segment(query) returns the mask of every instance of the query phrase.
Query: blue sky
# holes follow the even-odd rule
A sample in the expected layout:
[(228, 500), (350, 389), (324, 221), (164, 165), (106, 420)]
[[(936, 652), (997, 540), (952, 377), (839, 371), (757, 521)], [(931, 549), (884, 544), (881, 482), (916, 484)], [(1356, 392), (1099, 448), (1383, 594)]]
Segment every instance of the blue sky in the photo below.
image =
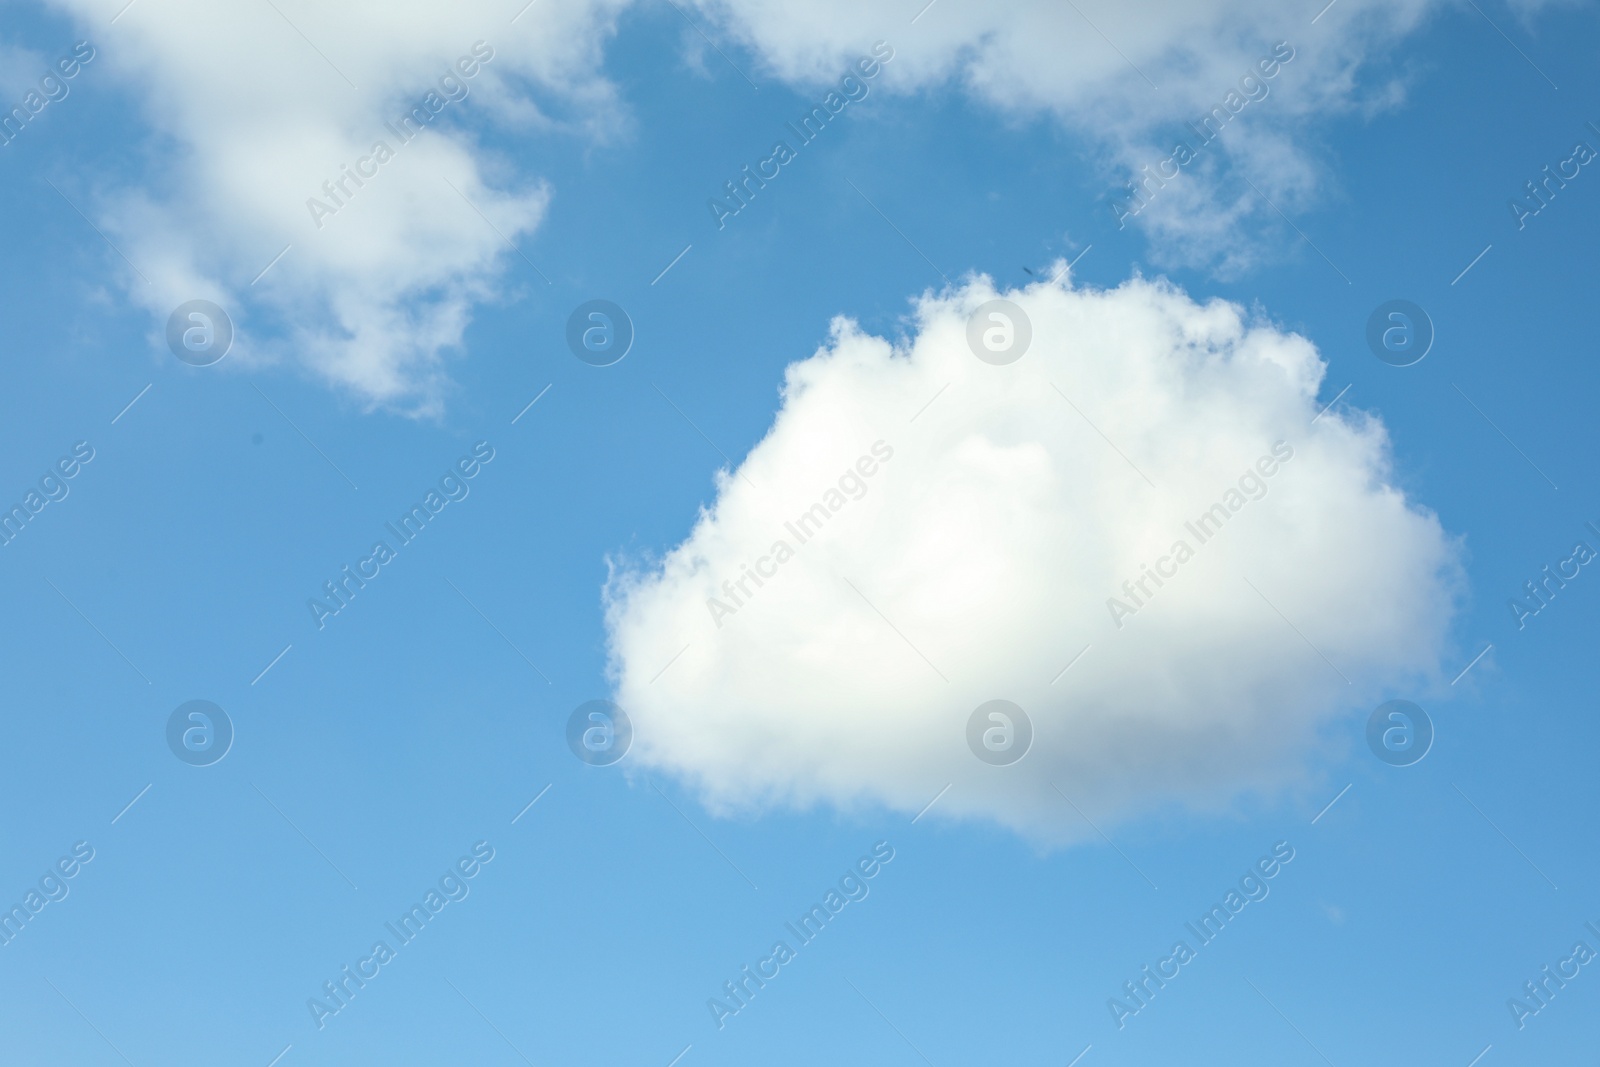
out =
[[(1599, 527), (1588, 292), (1600, 216), (1600, 181), (1586, 165), (1519, 231), (1509, 200), (1582, 141), (1600, 148), (1591, 7), (1432, 7), (1380, 45), (1316, 9), (1217, 15), (1218, 35), (1298, 42), (1303, 57), (1236, 120), (1262, 117), (1264, 173), (1231, 162), (1195, 179), (1181, 218), (1119, 229), (1105, 205), (1144, 147), (1181, 135), (1155, 105), (1095, 111), (1150, 87), (1123, 72), (1080, 97), (1043, 107), (987, 95), (978, 76), (914, 65), (945, 0), (908, 26), (864, 99), (852, 103), (722, 230), (705, 201), (824, 95), (738, 6), (617, 8), (600, 37), (602, 101), (539, 83), (537, 52), (497, 43), (496, 63), (522, 72), (453, 106), (429, 134), (467, 147), (486, 189), (544, 189), (549, 199), (514, 230), (517, 252), (437, 183), (407, 204), (452, 228), (485, 227), (464, 268), (423, 239), (400, 249), (416, 259), (409, 301), (476, 278), (460, 339), (398, 392), (340, 377), (312, 339), (327, 330), (326, 309), (295, 300), (353, 284), (337, 267), (269, 297), (248, 282), (285, 243), (284, 276), (311, 262), (309, 223), (278, 241), (220, 227), (229, 192), (175, 185), (211, 132), (162, 108), (184, 94), (205, 92), (150, 45), (177, 38), (182, 6), (4, 5), (6, 107), (79, 40), (97, 55), (0, 155), (0, 311), (9, 355), (0, 392), (0, 501), (17, 504), (79, 441), (94, 457), (0, 550), (10, 769), (0, 903), (18, 903), (78, 841), (94, 855), (0, 948), (0, 1016), (16, 1063), (1554, 1063), (1594, 1047), (1600, 980), (1586, 967), (1520, 1027), (1506, 1003), (1581, 942), (1600, 950), (1600, 866), (1591, 857), (1599, 617), (1587, 566), (1521, 628), (1508, 602)], [(1217, 297), (1311, 343), (1328, 366), (1313, 409), (1382, 419), (1393, 447), (1392, 485), (1436, 515), (1462, 571), (1436, 655), (1412, 679), (1320, 709), (1268, 788), (1209, 764), (1206, 801), (1137, 775), (1120, 785), (1151, 802), (1123, 811), (1108, 799), (1093, 833), (1065, 808), (1066, 842), (1019, 831), (1002, 805), (912, 817), (869, 776), (836, 795), (797, 776), (794, 794), (724, 805), (715, 762), (649, 748), (664, 713), (640, 707), (638, 749), (606, 768), (575, 760), (565, 741), (571, 711), (641, 670), (608, 626), (603, 595), (611, 567), (647, 566), (686, 540), (740, 462), (775, 426), (785, 369), (828, 343), (835, 315), (908, 345), (919, 331), (913, 304), (985, 274), (1001, 294), (1047, 279), (1069, 259), (1071, 286), (1112, 291), (1132, 277), (1166, 278), (1200, 303)], [(481, 441), (494, 451), (456, 499), (319, 630), (306, 605)], [(1269, 887), (1119, 1028), (1109, 1004), (1280, 841), (1294, 850)], [(719, 1028), (710, 1000), (882, 841), (893, 853), (866, 888)], [(482, 841), (494, 856), (320, 1028), (307, 1004)], [(185, 299), (227, 292), (237, 349), (208, 368), (174, 359), (163, 338), (173, 279), (195, 280)], [(568, 314), (587, 299), (624, 307), (637, 332), (630, 353), (609, 368), (574, 358), (564, 339)], [(1394, 368), (1374, 357), (1364, 332), (1380, 303), (1405, 298), (1423, 306), (1437, 331), (1420, 363)], [(1437, 736), (1427, 757), (1396, 768), (1365, 741), (1368, 713), (1385, 699), (1421, 705)], [(191, 699), (221, 705), (236, 736), (219, 762), (188, 766), (167, 745), (172, 710)], [(420, 97), (444, 63), (514, 11), (462, 16), (438, 60), (393, 74), (395, 100)], [(1317, 33), (1354, 43), (1358, 72), (1336, 99), (1313, 95)], [(813, 717), (860, 708), (852, 675), (819, 665)], [(1250, 176), (1285, 212), (1260, 206), (1208, 230), (1204, 211), (1248, 194)], [(191, 231), (150, 224), (131, 205), (196, 205)], [(335, 83), (291, 37), (284, 81)], [(1371, 589), (1372, 619), (1334, 620), (1357, 632), (1418, 593)], [(252, 66), (221, 94), (271, 107)], [(337, 60), (359, 50), (284, 5)], [(1127, 46), (1159, 84), (1160, 39)], [(872, 442), (771, 439), (853, 456)], [(710, 682), (684, 697), (712, 705), (734, 692)], [(516, 101), (541, 105), (550, 121), (515, 119)]]

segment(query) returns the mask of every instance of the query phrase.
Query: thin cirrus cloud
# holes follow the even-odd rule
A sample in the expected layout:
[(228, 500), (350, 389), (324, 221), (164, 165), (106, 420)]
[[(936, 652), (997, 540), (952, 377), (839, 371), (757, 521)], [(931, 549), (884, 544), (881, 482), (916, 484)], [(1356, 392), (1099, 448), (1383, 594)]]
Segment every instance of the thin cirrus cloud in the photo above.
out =
[[(773, 427), (719, 487), (686, 539), (658, 560), (617, 564), (605, 594), (614, 697), (633, 719), (637, 764), (682, 778), (715, 810), (879, 806), (913, 814), (949, 784), (935, 814), (993, 820), (1041, 841), (1069, 841), (1109, 822), (1168, 804), (1214, 808), (1249, 790), (1272, 791), (1303, 780), (1303, 757), (1330, 718), (1378, 698), (1391, 685), (1435, 680), (1460, 578), (1457, 542), (1394, 484), (1387, 433), (1376, 417), (1316, 408), (1324, 365), (1311, 343), (1218, 300), (1202, 305), (1169, 284), (1135, 279), (1108, 291), (1042, 283), (1008, 295), (1031, 319), (1032, 343), (1018, 363), (999, 367), (976, 359), (967, 339), (968, 315), (996, 293), (984, 278), (918, 303), (913, 337), (898, 346), (838, 319), (826, 346), (790, 367)], [(1032, 750), (1013, 766), (988, 766), (968, 749), (966, 722), (981, 703), (1012, 700), (1033, 722)], [(1222, 519), (1189, 529), (1216, 504)]]
[[(240, 359), (294, 358), (373, 405), (424, 412), (437, 410), (447, 389), (447, 356), (458, 349), (475, 305), (503, 294), (518, 269), (522, 283), (544, 285), (510, 245), (534, 229), (546, 213), (551, 192), (536, 176), (489, 177), (500, 162), (468, 133), (485, 117), (524, 123), (544, 120), (532, 94), (568, 98), (589, 114), (611, 109), (610, 87), (592, 73), (616, 10), (615, 3), (549, 4), (513, 22), (514, 9), (481, 0), (451, 4), (365, 0), (330, 5), (284, 0), (237, 6), (190, 0), (143, 0), (120, 11), (122, 0), (54, 0), (100, 48), (96, 66), (138, 91), (147, 123), (167, 139), (135, 183), (86, 189), (92, 214), (132, 265), (124, 272), (128, 293), (151, 312), (158, 333), (175, 305), (202, 296), (240, 313)], [(436, 115), (425, 134), (405, 144), (389, 126), (420, 105)], [(343, 176), (357, 166), (369, 174), (361, 186)], [(312, 197), (338, 210), (330, 216), (307, 206)], [(394, 155), (385, 162), (371, 157), (380, 140)]]
[[(548, 0), (525, 8), (479, 0), (448, 5), (362, 0), (332, 5), (282, 0), (239, 7), (184, 0), (48, 0), (100, 46), (99, 64), (139, 95), (147, 123), (168, 140), (141, 173), (81, 188), (90, 212), (135, 265), (123, 272), (130, 297), (151, 311), (153, 339), (176, 303), (202, 296), (241, 311), (239, 360), (295, 359), (371, 406), (425, 412), (439, 411), (449, 390), (449, 367), (476, 306), (541, 281), (513, 249), (550, 211), (552, 189), (481, 146), (472, 132), (484, 123), (549, 123), (541, 99), (571, 103), (572, 124), (594, 137), (626, 127), (626, 109), (601, 73), (604, 49), (628, 0)], [(1221, 101), (1282, 40), (1296, 56), (1210, 147), (1128, 224), (1146, 229), (1154, 262), (1236, 272), (1257, 260), (1260, 231), (1325, 195), (1325, 172), (1304, 132), (1315, 116), (1394, 103), (1403, 87), (1391, 77), (1363, 80), (1363, 73), (1433, 8), (1432, 0), (1341, 0), (1321, 17), (1258, 0), (1168, 0), (1134, 7), (1101, 0), (923, 4), (864, 5), (836, 0), (699, 0), (706, 30), (750, 51), (762, 75), (796, 87), (837, 79), (847, 62), (881, 38), (897, 49), (883, 83), (907, 92), (962, 87), (1001, 115), (1046, 113), (1088, 136), (1110, 199), (1129, 178), (1170, 156), (1184, 125)], [(496, 54), (425, 136), (407, 145), (319, 229), (305, 202), (388, 137), (385, 125), (418, 104), (449, 66), (481, 39)]]

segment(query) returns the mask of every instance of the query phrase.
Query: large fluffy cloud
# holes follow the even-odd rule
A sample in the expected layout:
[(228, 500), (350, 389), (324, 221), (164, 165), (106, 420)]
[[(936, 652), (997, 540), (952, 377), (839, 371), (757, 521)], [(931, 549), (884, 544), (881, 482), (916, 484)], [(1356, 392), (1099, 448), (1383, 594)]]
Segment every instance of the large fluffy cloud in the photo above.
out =
[[(606, 593), (615, 699), (634, 719), (637, 762), (691, 781), (714, 808), (870, 804), (914, 813), (951, 782), (935, 812), (988, 817), (1040, 838), (1068, 839), (1088, 829), (1063, 795), (1096, 823), (1168, 802), (1219, 804), (1242, 789), (1280, 787), (1300, 775), (1298, 757), (1328, 717), (1370, 705), (1393, 685), (1435, 676), (1457, 577), (1454, 548), (1435, 518), (1393, 485), (1386, 431), (1375, 418), (1316, 408), (1324, 366), (1311, 343), (1218, 300), (1201, 306), (1170, 285), (1136, 279), (1108, 292), (1042, 283), (1008, 295), (1032, 323), (1031, 347), (1009, 366), (980, 361), (969, 345), (968, 316), (996, 294), (985, 279), (919, 302), (911, 339), (896, 345), (838, 319), (826, 347), (790, 367), (772, 430), (719, 485), (688, 538), (652, 565), (619, 568)], [(1025, 759), (1003, 768), (979, 762), (965, 740), (969, 715), (989, 699), (1012, 700), (1030, 716), (1036, 736)]]

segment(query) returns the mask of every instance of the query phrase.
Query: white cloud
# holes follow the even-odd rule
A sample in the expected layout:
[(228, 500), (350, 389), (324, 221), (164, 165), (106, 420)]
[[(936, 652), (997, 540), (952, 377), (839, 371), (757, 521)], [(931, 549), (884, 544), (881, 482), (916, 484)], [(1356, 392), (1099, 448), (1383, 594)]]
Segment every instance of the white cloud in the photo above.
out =
[(1363, 86), (1357, 73), (1390, 49), (1435, 6), (1434, 0), (1343, 0), (1312, 24), (1316, 10), (1262, 0), (1162, 0), (1132, 5), (1113, 0), (1002, 0), (981, 4), (937, 2), (918, 15), (926, 0), (867, 5), (845, 0), (698, 0), (732, 35), (764, 59), (771, 74), (791, 83), (818, 84), (838, 78), (850, 60), (881, 39), (897, 49), (882, 81), (909, 93), (957, 79), (979, 98), (1010, 114), (1052, 114), (1097, 146), (1107, 191), (1169, 156), (1180, 136), (1199, 146), (1183, 125), (1221, 102), (1278, 42), (1289, 42), (1295, 56), (1267, 86), (1268, 97), (1243, 109), (1197, 168), (1186, 168), (1133, 223), (1147, 228), (1157, 263), (1203, 265), (1234, 274), (1259, 256), (1261, 230), (1282, 228), (1276, 212), (1242, 180), (1249, 177), (1278, 207), (1290, 212), (1313, 205), (1326, 191), (1311, 122), (1348, 109), (1395, 102), (1397, 81), (1388, 73)]
[[(532, 231), (546, 211), (550, 193), (537, 179), (492, 173), (497, 164), (468, 131), (489, 114), (502, 121), (546, 122), (532, 94), (569, 99), (584, 116), (611, 108), (610, 89), (595, 71), (620, 0), (542, 5), (510, 24), (515, 9), (485, 0), (449, 4), (364, 0), (328, 5), (299, 0), (236, 6), (193, 0), (141, 0), (110, 23), (123, 0), (56, 0), (100, 51), (92, 75), (112, 75), (139, 90), (145, 117), (161, 138), (140, 187), (94, 189), (92, 214), (149, 282), (128, 271), (128, 292), (152, 311), (158, 332), (177, 303), (204, 296), (233, 311), (241, 334), (235, 362), (291, 356), (372, 403), (428, 411), (441, 401), (446, 356), (458, 346), (474, 305), (497, 294), (519, 270), (528, 284), (544, 284), (506, 243)], [(314, 218), (307, 199), (338, 205), (322, 188), (371, 153), (380, 140), (396, 154), (359, 188), (347, 178), (338, 215)], [(431, 90), (442, 110), (421, 135), (406, 145), (387, 126), (424, 101)], [(476, 72), (447, 86), (467, 98), (448, 103), (439, 82), (462, 56)], [(292, 249), (254, 286), (251, 281), (288, 244)]]
[[(1300, 756), (1329, 717), (1373, 705), (1396, 685), (1434, 678), (1453, 607), (1457, 552), (1435, 518), (1393, 487), (1386, 431), (1376, 419), (1330, 411), (1312, 424), (1324, 366), (1311, 343), (1218, 301), (1200, 306), (1168, 284), (1134, 280), (1107, 292), (1041, 284), (1008, 295), (1032, 320), (1033, 342), (1020, 362), (996, 367), (975, 358), (965, 337), (968, 313), (996, 294), (985, 278), (919, 302), (913, 337), (897, 346), (837, 319), (828, 345), (788, 369), (782, 406), (769, 433), (729, 475), (685, 541), (654, 565), (619, 569), (606, 592), (614, 696), (635, 722), (635, 764), (685, 778), (717, 810), (878, 804), (912, 814), (951, 782), (935, 813), (991, 818), (1039, 839), (1072, 839), (1088, 829), (1051, 785), (1055, 783), (1096, 823), (1171, 802), (1219, 805), (1246, 788), (1278, 788), (1301, 778)], [(1009, 768), (981, 764), (966, 747), (965, 723), (977, 705), (998, 697), (1021, 705), (1037, 731), (1030, 754)], [(1156, 564), (1174, 575), (1145, 587), (1138, 613), (1115, 624), (1107, 602)], [(1203, 543), (1185, 527), (1217, 503), (1242, 505)], [(843, 492), (827, 495), (877, 442), (893, 455)], [(839, 507), (804, 545), (789, 526), (817, 502)], [(1278, 441), (1293, 457), (1228, 495)], [(1161, 562), (1183, 540), (1193, 558)], [(765, 584), (735, 584), (758, 564)], [(1087, 645), (1090, 650), (1058, 681), (1059, 671)], [(774, 563), (779, 541), (795, 556)], [(711, 597), (736, 609), (712, 613)]]
[[(145, 276), (125, 271), (129, 293), (152, 311), (154, 341), (177, 303), (205, 296), (235, 311), (240, 335), (233, 363), (295, 358), (373, 406), (436, 411), (448, 390), (448, 368), (476, 304), (543, 283), (505, 241), (524, 241), (550, 209), (552, 189), (483, 148), (473, 132), (486, 125), (569, 129), (601, 139), (627, 127), (626, 107), (600, 71), (603, 51), (628, 0), (545, 0), (512, 17), (516, 5), (477, 0), (442, 5), (413, 0), (279, 0), (240, 8), (192, 0), (48, 0), (101, 49), (93, 77), (114, 76), (137, 93), (157, 137), (120, 188), (94, 176), (75, 183), (87, 210)], [(811, 91), (881, 38), (897, 49), (880, 82), (905, 93), (942, 90), (954, 81), (1006, 116), (1048, 114), (1085, 135), (1108, 195), (1143, 167), (1167, 159), (1184, 126), (1223, 99), (1278, 40), (1290, 41), (1296, 57), (1202, 157), (1152, 198), (1131, 224), (1147, 229), (1153, 262), (1236, 273), (1256, 261), (1263, 232), (1289, 233), (1251, 183), (1291, 217), (1328, 197), (1328, 182), (1315, 132), (1317, 120), (1344, 109), (1393, 106), (1404, 85), (1394, 75), (1360, 76), (1438, 5), (1436, 0), (1341, 0), (1311, 25), (1311, 12), (1257, 0), (1162, 0), (1134, 7), (1109, 0), (999, 0), (986, 4), (913, 0), (867, 5), (848, 0), (697, 0), (696, 22), (751, 49), (763, 76)], [(305, 202), (389, 136), (383, 126), (417, 104), (448, 66), (482, 39), (496, 56), (469, 85), (471, 90), (318, 230)], [(293, 248), (258, 283), (251, 281), (288, 244)]]

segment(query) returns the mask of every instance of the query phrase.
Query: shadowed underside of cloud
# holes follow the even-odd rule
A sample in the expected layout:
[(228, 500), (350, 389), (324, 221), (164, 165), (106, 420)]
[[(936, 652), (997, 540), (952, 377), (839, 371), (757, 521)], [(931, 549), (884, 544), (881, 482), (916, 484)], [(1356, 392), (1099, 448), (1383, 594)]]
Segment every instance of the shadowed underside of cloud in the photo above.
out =
[[(1324, 367), (1312, 344), (1221, 302), (1199, 305), (1171, 285), (1136, 279), (1108, 292), (1042, 284), (1007, 295), (1031, 320), (1032, 341), (1021, 360), (1001, 367), (976, 359), (967, 339), (969, 313), (997, 294), (984, 278), (919, 303), (913, 337), (897, 346), (837, 319), (829, 344), (789, 369), (774, 426), (719, 488), (686, 540), (653, 564), (617, 567), (605, 594), (615, 698), (634, 720), (637, 764), (680, 776), (718, 810), (880, 805), (913, 814), (949, 783), (935, 813), (992, 819), (1042, 841), (1071, 840), (1108, 821), (1174, 802), (1205, 808), (1295, 783), (1319, 726), (1405, 682), (1435, 678), (1459, 574), (1455, 547), (1434, 516), (1393, 486), (1386, 430), (1375, 418), (1329, 412), (1312, 423)], [(1033, 722), (1033, 747), (1018, 764), (983, 764), (967, 746), (968, 716), (991, 699), (1015, 701)]]
[[(412, 0), (353, 0), (333, 6), (293, 0), (241, 7), (186, 0), (49, 0), (101, 46), (101, 63), (136, 93), (163, 147), (132, 186), (88, 189), (97, 222), (138, 267), (125, 273), (129, 294), (151, 310), (155, 340), (176, 303), (203, 296), (235, 310), (241, 321), (237, 361), (294, 358), (368, 404), (425, 413), (438, 410), (448, 389), (448, 357), (457, 351), (476, 304), (544, 283), (510, 246), (536, 229), (551, 200), (541, 178), (483, 150), (474, 132), (489, 124), (547, 123), (539, 99), (570, 103), (575, 123), (600, 137), (625, 125), (626, 115), (602, 73), (603, 50), (629, 0), (547, 0), (527, 8), (480, 0), (441, 5)], [(1131, 223), (1148, 228), (1155, 262), (1207, 265), (1227, 273), (1249, 264), (1260, 244), (1249, 234), (1280, 223), (1265, 198), (1290, 213), (1315, 201), (1324, 183), (1307, 141), (1310, 119), (1396, 95), (1391, 84), (1359, 90), (1357, 70), (1417, 24), (1435, 0), (1343, 0), (1319, 19), (1260, 0), (1163, 0), (1133, 5), (1104, 0), (1010, 0), (987, 4), (862, 4), (841, 0), (701, 0), (697, 20), (752, 52), (766, 75), (809, 92), (880, 38), (897, 49), (883, 82), (906, 93), (956, 82), (1003, 116), (1047, 111), (1097, 144), (1108, 193), (1170, 156), (1183, 127), (1226, 99), (1277, 41), (1288, 41), (1296, 56), (1194, 161), (1159, 189)], [(433, 117), (421, 137), (404, 144), (390, 125), (420, 106)], [(476, 74), (453, 73), (460, 58), (477, 55)], [(312, 198), (339, 209), (331, 216), (310, 208)], [(447, 75), (468, 95), (452, 100)], [(372, 161), (380, 141), (394, 158)]]

